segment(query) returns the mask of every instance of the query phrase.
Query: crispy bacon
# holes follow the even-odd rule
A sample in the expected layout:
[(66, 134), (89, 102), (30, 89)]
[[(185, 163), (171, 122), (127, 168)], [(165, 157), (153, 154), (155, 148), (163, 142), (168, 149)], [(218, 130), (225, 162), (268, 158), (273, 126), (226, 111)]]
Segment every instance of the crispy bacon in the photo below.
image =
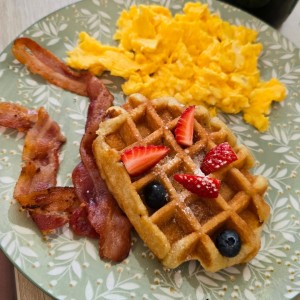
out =
[(69, 222), (70, 217), (75, 210), (81, 206), (73, 187), (53, 187), (44, 190), (36, 191), (32, 192), (28, 194), (18, 195), (18, 201), (22, 207), (28, 211), (38, 227), (43, 234), (47, 234)]
[(69, 222), (70, 216), (80, 204), (73, 188), (64, 188), (54, 187), (56, 184), (56, 177), (59, 164), (58, 157), (58, 152), (65, 139), (61, 133), (58, 124), (51, 119), (45, 109), (41, 107), (38, 111), (27, 109), (26, 107), (13, 103), (5, 103), (0, 103), (0, 125), (16, 129), (19, 131), (27, 131), (22, 157), (24, 165), (14, 190), (14, 196), (23, 208), (27, 210), (36, 224), (43, 234), (48, 233), (61, 226)]
[(87, 92), (86, 89), (87, 83), (92, 76), (90, 72), (77, 72), (68, 67), (68, 66), (51, 52), (42, 47), (30, 38), (23, 37), (15, 40), (12, 50), (14, 55), (22, 64), (26, 65), (31, 72), (35, 74), (38, 74), (50, 83), (62, 88), (80, 95), (87, 96)]
[(28, 109), (25, 107), (15, 103), (5, 102), (0, 102), (0, 126), (16, 129), (21, 132), (25, 132), (29, 129), (36, 123), (38, 116), (38, 114), (36, 110), (32, 110)]
[[(26, 65), (31, 72), (38, 74), (51, 83), (70, 91), (84, 96), (88, 95), (90, 99), (87, 121), (84, 135), (81, 142), (80, 151), (82, 161), (74, 170), (72, 176), (75, 192), (82, 205), (75, 208), (69, 216), (71, 227), (75, 233), (92, 237), (99, 236), (99, 253), (101, 258), (106, 258), (115, 261), (121, 261), (128, 255), (131, 245), (131, 224), (109, 192), (100, 175), (93, 156), (92, 146), (99, 124), (106, 109), (111, 106), (113, 98), (101, 81), (87, 72), (78, 73), (68, 67), (53, 54), (28, 38), (18, 38), (13, 45), (13, 53), (20, 62)], [(53, 129), (45, 136), (52, 137), (48, 141), (41, 132), (47, 132), (48, 127), (40, 122), (40, 114), (46, 113), (40, 110), (37, 123), (29, 130), (25, 140), (23, 156), (24, 165), (13, 195), (20, 201), (27, 201), (35, 203), (35, 207), (25, 206), (31, 210), (31, 215), (38, 226), (43, 232), (56, 228), (56, 226), (65, 224), (66, 220), (58, 208), (50, 211), (40, 206), (52, 198), (48, 195), (41, 203), (36, 199), (31, 199), (21, 196), (48, 189), (55, 186), (58, 163), (58, 151), (64, 139), (58, 131)], [(40, 138), (36, 145), (32, 143), (35, 138)], [(52, 136), (51, 131), (57, 134)], [(53, 139), (55, 135), (58, 139)]]
[(31, 193), (27, 195), (21, 195), (18, 199), (23, 208), (27, 210), (43, 235), (51, 233), (56, 229), (68, 223), (69, 223), (71, 230), (78, 235), (93, 238), (100, 238), (88, 219), (86, 207), (78, 198), (74, 188), (72, 187), (53, 187), (46, 190)]
[(87, 90), (90, 101), (88, 109), (87, 118), (85, 128), (85, 132), (82, 138), (80, 146), (80, 151), (81, 159), (88, 170), (95, 185), (97, 184), (98, 180), (103, 181), (99, 173), (94, 157), (92, 150), (92, 144), (95, 139), (97, 135), (96, 132), (102, 119), (104, 112), (112, 105), (113, 101), (113, 97), (101, 81), (94, 76), (88, 83)]
[[(43, 108), (38, 111), (29, 109), (16, 103), (4, 102), (0, 104), (0, 125), (2, 126), (16, 129), (22, 132), (29, 132), (25, 139), (25, 145), (23, 149), (23, 159), (25, 163), (18, 181), (15, 188), (15, 196), (22, 207), (28, 211), (40, 230), (45, 234), (65, 224), (69, 221), (69, 216), (80, 204), (73, 188), (51, 188), (44, 190), (43, 186), (53, 186), (56, 182), (56, 174), (58, 166), (58, 151), (65, 138), (60, 134), (60, 130), (57, 124), (50, 119), (47, 113)], [(42, 178), (41, 182), (38, 181)]]
[(46, 211), (51, 211), (66, 212), (70, 213), (71, 212), (80, 205), (80, 203), (73, 188), (71, 187), (53, 187), (46, 189), (32, 192), (28, 194), (18, 196), (20, 205), (25, 209), (29, 210), (40, 209)]
[(69, 219), (68, 215), (71, 213), (66, 209), (77, 201), (77, 206), (79, 205), (75, 193), (69, 189), (49, 189), (56, 185), (56, 178), (59, 166), (58, 153), (60, 148), (65, 141), (65, 137), (61, 134), (59, 125), (51, 119), (44, 108), (40, 108), (37, 115), (37, 119), (35, 123), (28, 131), (25, 139), (22, 156), (23, 164), (22, 170), (14, 190), (14, 197), (25, 209), (29, 211), (32, 218), (40, 230), (45, 234), (67, 223)]
[[(131, 244), (130, 232), (131, 226), (128, 220), (118, 206), (116, 202), (108, 191), (106, 185), (102, 180), (95, 186), (89, 172), (85, 167), (83, 163), (79, 163), (73, 171), (72, 176), (73, 181), (77, 195), (86, 205), (89, 220), (93, 227), (99, 235), (99, 254), (101, 258), (110, 259), (114, 261), (121, 261), (127, 257), (130, 250)], [(102, 184), (102, 190), (100, 187)]]
[(59, 164), (58, 153), (60, 148), (65, 141), (65, 137), (61, 134), (59, 125), (51, 119), (44, 108), (40, 108), (38, 111), (38, 120), (31, 129), (29, 129), (25, 138), (24, 146), (22, 155), (22, 159), (24, 164), (14, 190), (14, 197), (18, 200), (19, 196), (42, 190), (47, 189), (56, 185), (56, 180)]
[(99, 235), (99, 254), (101, 258), (110, 259), (114, 261), (121, 261), (128, 256), (131, 245), (131, 235), (130, 237), (131, 226), (130, 222), (119, 207), (116, 201), (109, 192), (105, 183), (99, 173), (92, 151), (92, 144), (96, 136), (96, 131), (107, 108), (111, 106), (113, 98), (102, 82), (96, 78), (92, 78), (88, 85), (88, 93), (91, 101), (89, 106), (87, 119), (85, 133), (81, 141), (80, 150), (81, 158), (82, 162), (73, 170), (72, 177), (74, 186), (78, 197), (86, 206), (88, 213), (88, 217), (91, 224)]
[(36, 210), (33, 210), (30, 214), (33, 220), (43, 235), (46, 235), (52, 233), (57, 229), (68, 223), (69, 219), (70, 218), (66, 215), (62, 215), (55, 212), (50, 213)]
[(99, 236), (91, 224), (88, 218), (88, 213), (85, 205), (80, 206), (74, 210), (70, 217), (69, 223), (71, 228), (74, 233), (80, 236), (83, 236), (93, 238), (99, 238)]

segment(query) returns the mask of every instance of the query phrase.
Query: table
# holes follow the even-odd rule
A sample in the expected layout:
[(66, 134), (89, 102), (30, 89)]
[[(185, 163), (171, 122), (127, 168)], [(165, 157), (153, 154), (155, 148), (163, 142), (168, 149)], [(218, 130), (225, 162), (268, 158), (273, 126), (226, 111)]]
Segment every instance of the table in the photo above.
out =
[[(0, 40), (0, 52), (24, 30), (29, 26), (41, 18), (58, 9), (67, 5), (78, 2), (78, 0), (62, 0), (58, 1), (50, 0), (8, 0), (0, 0), (0, 28), (5, 28), (6, 29), (1, 31)], [(16, 299), (21, 300), (51, 300), (51, 298), (45, 294), (31, 283), (21, 274), (16, 270), (14, 270), (11, 264), (4, 255), (0, 251), (0, 278), (5, 278), (5, 280), (0, 282), (0, 299), (12, 300)], [(290, 16), (279, 30), (282, 34), (292, 41), (293, 41), (296, 46), (300, 48), (300, 2), (299, 2)], [(6, 275), (1, 276), (1, 272)], [(16, 291), (14, 288), (14, 283), (16, 286)]]

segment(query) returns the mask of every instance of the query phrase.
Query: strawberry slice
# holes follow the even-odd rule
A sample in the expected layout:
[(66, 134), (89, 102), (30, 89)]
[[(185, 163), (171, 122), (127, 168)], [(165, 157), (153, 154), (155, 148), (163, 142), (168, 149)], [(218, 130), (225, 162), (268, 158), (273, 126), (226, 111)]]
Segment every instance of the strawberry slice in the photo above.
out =
[(174, 179), (181, 184), (188, 190), (191, 192), (196, 194), (201, 197), (208, 198), (217, 198), (217, 197), (219, 193), (221, 181), (215, 178), (213, 178), (205, 176), (200, 176), (189, 174), (174, 174)]
[(168, 147), (160, 145), (159, 146), (153, 145), (149, 145), (147, 146), (137, 146), (127, 150), (125, 150), (121, 156), (121, 159), (125, 166), (128, 173), (133, 176), (137, 176), (156, 165), (162, 158), (166, 156), (166, 155), (170, 149)]
[(175, 129), (175, 136), (176, 140), (180, 145), (185, 146), (190, 146), (194, 143), (193, 142), (194, 120), (195, 106), (189, 106), (182, 114), (179, 119)]
[(229, 164), (238, 159), (237, 155), (236, 154), (231, 147), (228, 142), (225, 142), (218, 145), (214, 148), (209, 151), (204, 158), (202, 163), (200, 167), (201, 171), (206, 175), (211, 173)]

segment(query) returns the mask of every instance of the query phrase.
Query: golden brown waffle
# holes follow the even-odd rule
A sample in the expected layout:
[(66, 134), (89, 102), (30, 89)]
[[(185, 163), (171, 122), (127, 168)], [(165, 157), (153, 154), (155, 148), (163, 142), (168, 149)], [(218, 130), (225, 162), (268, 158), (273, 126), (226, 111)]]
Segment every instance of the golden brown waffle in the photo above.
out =
[[(195, 141), (193, 145), (187, 148), (182, 148), (176, 141), (173, 132), (179, 117), (186, 107), (180, 104), (172, 98), (162, 98), (149, 101), (140, 94), (131, 95), (123, 107), (112, 107), (107, 111), (105, 120), (101, 123), (98, 132), (98, 136), (93, 145), (94, 154), (100, 171), (110, 190), (142, 239), (165, 266), (173, 269), (185, 261), (194, 259), (198, 260), (206, 270), (213, 272), (237, 264), (247, 262), (255, 256), (260, 247), (260, 233), (263, 224), (269, 216), (269, 207), (263, 199), (263, 195), (267, 187), (267, 180), (261, 176), (254, 176), (248, 171), (254, 164), (254, 159), (245, 146), (237, 145), (236, 138), (226, 125), (217, 118), (210, 118), (208, 111), (203, 107), (197, 106), (195, 112), (194, 137)], [(198, 174), (200, 163), (206, 153), (217, 145), (226, 141), (230, 144), (238, 156), (238, 160), (210, 175), (222, 180), (219, 196), (215, 199), (202, 198), (188, 191), (173, 179), (175, 173), (187, 173)], [(154, 145), (166, 145), (171, 149), (166, 157), (155, 166), (141, 176), (132, 178), (127, 172), (120, 158), (124, 150), (139, 145)], [(224, 229), (234, 229), (239, 235), (242, 242), (241, 249), (237, 256), (231, 258), (222, 256), (216, 247), (214, 241), (216, 234)], [(144, 204), (142, 193), (143, 187), (154, 179), (163, 184), (169, 195), (169, 202), (157, 211), (153, 211)]]

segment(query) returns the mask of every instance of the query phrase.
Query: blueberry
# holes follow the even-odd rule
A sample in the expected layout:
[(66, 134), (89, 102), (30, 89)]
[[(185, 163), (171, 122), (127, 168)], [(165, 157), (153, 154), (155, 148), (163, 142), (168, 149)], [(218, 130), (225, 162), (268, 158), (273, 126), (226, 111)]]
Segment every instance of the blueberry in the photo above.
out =
[(167, 202), (168, 195), (164, 187), (160, 182), (156, 181), (153, 181), (149, 183), (144, 187), (143, 192), (144, 198), (147, 205), (148, 206), (153, 209), (158, 209), (165, 205)]
[(221, 254), (222, 255), (228, 257), (232, 257), (236, 256), (239, 252), (241, 248), (241, 241), (239, 236), (237, 232), (233, 230), (226, 230), (224, 231), (219, 233), (216, 238), (215, 243), (217, 248)]

